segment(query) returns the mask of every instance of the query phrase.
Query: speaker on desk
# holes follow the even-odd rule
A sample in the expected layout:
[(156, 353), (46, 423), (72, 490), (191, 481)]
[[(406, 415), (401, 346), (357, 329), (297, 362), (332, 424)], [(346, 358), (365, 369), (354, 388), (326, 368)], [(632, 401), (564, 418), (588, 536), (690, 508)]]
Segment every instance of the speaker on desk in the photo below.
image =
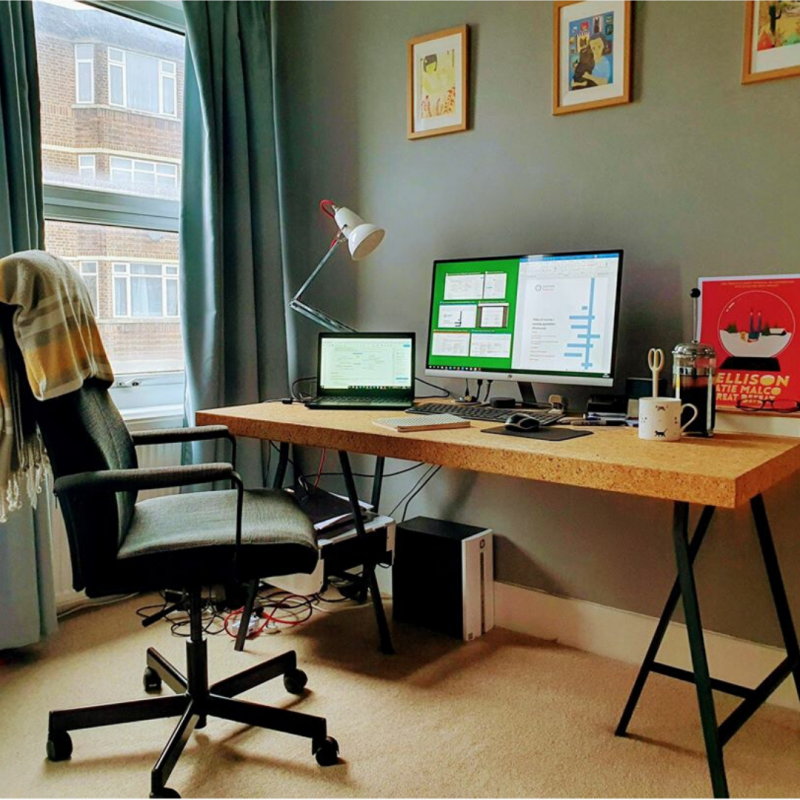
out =
[(490, 529), (444, 521), (421, 516), (397, 525), (392, 579), (393, 615), (394, 620), (428, 628), (468, 641), (479, 637), (494, 627), (493, 535)]

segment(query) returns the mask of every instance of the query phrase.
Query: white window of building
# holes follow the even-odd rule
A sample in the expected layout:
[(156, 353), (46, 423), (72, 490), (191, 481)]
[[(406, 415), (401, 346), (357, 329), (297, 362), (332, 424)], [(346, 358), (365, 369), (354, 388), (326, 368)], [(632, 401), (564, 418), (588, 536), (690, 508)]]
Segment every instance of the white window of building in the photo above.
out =
[(110, 47), (108, 51), (109, 75), (109, 101), (111, 105), (173, 117), (177, 115), (177, 73), (176, 62), (122, 49)]
[(176, 188), (178, 175), (177, 164), (167, 164), (144, 160), (119, 157), (110, 157), (110, 179), (112, 183), (134, 187), (138, 186), (142, 188), (160, 186)]
[(96, 157), (93, 155), (78, 155), (78, 173), (82, 181), (93, 182), (96, 177)]
[(75, 44), (75, 71), (76, 103), (94, 103), (94, 45), (90, 44)]
[(79, 272), (89, 291), (93, 309), (96, 315), (98, 314), (99, 302), (98, 269), (98, 261), (81, 261), (79, 265)]
[(177, 318), (179, 314), (178, 289), (178, 266), (169, 264), (129, 263), (113, 262), (114, 317), (150, 318)]

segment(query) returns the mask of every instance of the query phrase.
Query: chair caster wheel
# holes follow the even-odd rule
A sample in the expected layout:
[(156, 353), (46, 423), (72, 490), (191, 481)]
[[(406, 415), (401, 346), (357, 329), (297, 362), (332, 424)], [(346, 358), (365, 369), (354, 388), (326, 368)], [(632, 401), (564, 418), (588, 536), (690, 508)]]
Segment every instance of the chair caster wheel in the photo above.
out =
[(169, 787), (165, 787), (157, 792), (151, 792), (149, 796), (151, 798), (180, 798), (181, 796), (177, 791)]
[(71, 738), (67, 732), (50, 732), (46, 747), (47, 756), (50, 761), (56, 762), (66, 760), (70, 758), (73, 750), (73, 746)]
[(338, 763), (339, 745), (335, 738), (329, 736), (320, 743), (314, 746), (314, 755), (318, 764), (323, 767), (332, 766)]
[(148, 666), (145, 668), (143, 676), (143, 685), (146, 692), (151, 693), (156, 693), (161, 691), (162, 685), (162, 679), (155, 670)]
[(283, 680), (285, 689), (289, 693), (297, 695), (302, 695), (308, 680), (307, 674), (298, 668), (284, 674)]

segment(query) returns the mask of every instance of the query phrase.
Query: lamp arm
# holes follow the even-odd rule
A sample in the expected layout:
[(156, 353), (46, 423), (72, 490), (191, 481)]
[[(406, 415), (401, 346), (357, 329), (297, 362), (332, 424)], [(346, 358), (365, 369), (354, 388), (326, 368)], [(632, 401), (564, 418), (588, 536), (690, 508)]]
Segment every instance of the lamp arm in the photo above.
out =
[(317, 309), (306, 304), (299, 300), (293, 299), (289, 305), (290, 308), (318, 324), (329, 331), (342, 333), (357, 332), (355, 329)]
[(303, 293), (313, 281), (317, 275), (331, 257), (341, 243), (345, 238), (340, 231), (332, 245), (315, 269), (296, 293), (292, 299), (291, 304), (299, 303), (301, 297)]

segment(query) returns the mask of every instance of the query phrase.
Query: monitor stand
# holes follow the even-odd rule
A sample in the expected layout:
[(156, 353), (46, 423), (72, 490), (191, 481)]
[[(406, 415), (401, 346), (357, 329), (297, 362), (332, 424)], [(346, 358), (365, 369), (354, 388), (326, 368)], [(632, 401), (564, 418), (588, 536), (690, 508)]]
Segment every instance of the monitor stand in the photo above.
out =
[(521, 397), (521, 408), (539, 408), (540, 405), (537, 401), (534, 389), (534, 384), (531, 382), (519, 382), (518, 385)]

